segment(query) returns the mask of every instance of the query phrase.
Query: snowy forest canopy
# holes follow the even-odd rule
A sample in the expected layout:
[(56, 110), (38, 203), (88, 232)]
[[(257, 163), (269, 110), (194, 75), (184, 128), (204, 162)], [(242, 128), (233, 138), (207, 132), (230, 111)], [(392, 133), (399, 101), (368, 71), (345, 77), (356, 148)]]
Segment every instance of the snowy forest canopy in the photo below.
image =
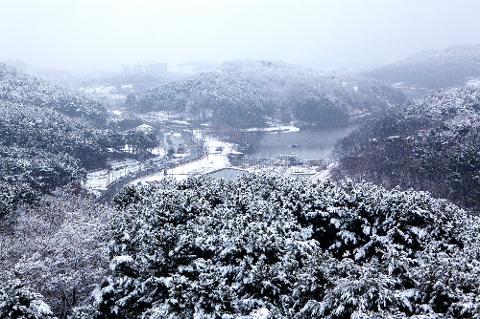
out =
[(98, 292), (94, 313), (101, 318), (308, 318), (404, 318), (415, 315), (425, 315), (431, 318), (450, 317), (473, 318), (479, 311), (478, 295), (480, 284), (478, 257), (478, 220), (445, 201), (438, 201), (424, 193), (388, 191), (370, 184), (319, 184), (265, 175), (259, 175), (230, 182), (202, 180), (191, 180), (184, 183), (166, 182), (158, 186), (124, 190), (115, 200), (117, 213), (113, 221), (113, 242), (110, 248), (110, 267), (112, 271)]

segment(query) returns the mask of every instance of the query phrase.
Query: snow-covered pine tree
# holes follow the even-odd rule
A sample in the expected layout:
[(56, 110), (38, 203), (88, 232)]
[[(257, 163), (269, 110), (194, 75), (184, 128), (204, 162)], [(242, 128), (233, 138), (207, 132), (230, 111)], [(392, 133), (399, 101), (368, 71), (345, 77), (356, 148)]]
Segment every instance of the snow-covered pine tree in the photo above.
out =
[(475, 318), (479, 310), (480, 268), (478, 264), (478, 219), (445, 201), (432, 199), (427, 193), (391, 191), (369, 184), (340, 184), (304, 182), (277, 176), (255, 175), (230, 182), (204, 179), (196, 179), (183, 182), (163, 181), (159, 185), (125, 189), (116, 199), (117, 212), (113, 227), (113, 241), (111, 247), (111, 275), (107, 277), (97, 298), (98, 318), (351, 318), (407, 318), (415, 316), (465, 318)]

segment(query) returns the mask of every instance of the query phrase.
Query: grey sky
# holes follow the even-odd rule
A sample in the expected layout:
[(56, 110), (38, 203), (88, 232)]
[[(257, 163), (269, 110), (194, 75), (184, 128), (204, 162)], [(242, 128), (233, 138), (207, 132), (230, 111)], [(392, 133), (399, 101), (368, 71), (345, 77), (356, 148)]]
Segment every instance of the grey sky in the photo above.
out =
[(352, 65), (379, 64), (393, 61), (420, 50), (442, 48), (457, 44), (480, 44), (480, 1), (476, 0), (167, 0), (0, 0), (0, 59), (15, 58), (40, 66), (71, 69), (115, 69), (124, 64), (147, 61), (164, 61), (171, 64), (193, 60), (270, 59), (321, 67)]

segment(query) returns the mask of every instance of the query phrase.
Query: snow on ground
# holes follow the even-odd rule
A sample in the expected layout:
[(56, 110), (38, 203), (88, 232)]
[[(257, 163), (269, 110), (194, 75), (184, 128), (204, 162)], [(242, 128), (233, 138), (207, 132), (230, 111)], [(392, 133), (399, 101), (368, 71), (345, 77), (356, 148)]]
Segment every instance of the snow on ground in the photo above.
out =
[(478, 78), (472, 78), (466, 81), (466, 86), (477, 88), (479, 88), (480, 86), (480, 79)]
[[(86, 179), (83, 183), (83, 187), (91, 191), (102, 191), (107, 189), (109, 185), (123, 177), (124, 177), (130, 174), (138, 172), (142, 169), (142, 163), (136, 160), (132, 159), (128, 159), (121, 161), (109, 161), (108, 163), (111, 169), (102, 169), (87, 173)], [(153, 163), (154, 161), (162, 159), (165, 152), (162, 148), (158, 148), (157, 151), (162, 154), (152, 159)]]
[(271, 126), (263, 128), (251, 128), (245, 129), (245, 131), (250, 132), (258, 132), (279, 133), (291, 133), (300, 131), (300, 128), (296, 127), (292, 125), (274, 125), (276, 126)]
[(130, 160), (118, 161), (113, 161), (109, 162), (110, 167), (111, 165), (111, 170), (104, 169), (91, 172), (87, 173), (85, 182), (83, 183), (83, 187), (89, 190), (103, 190), (107, 189), (110, 184), (123, 177), (131, 173), (139, 171), (141, 168), (141, 163), (136, 160), (128, 159)]
[(317, 171), (317, 167), (309, 166), (288, 166), (284, 167), (280, 166), (271, 166), (267, 167), (263, 166), (257, 166), (249, 168), (248, 171), (253, 173), (266, 172), (270, 172), (278, 174), (283, 174), (292, 177), (304, 180), (319, 181), (325, 181), (330, 179), (332, 170), (336, 165), (336, 163), (331, 163), (324, 169), (320, 171)]
[(207, 149), (207, 155), (197, 160), (184, 164), (175, 167), (167, 170), (167, 175), (162, 171), (135, 180), (129, 183), (131, 185), (154, 182), (166, 178), (174, 178), (180, 180), (186, 179), (190, 176), (202, 175), (219, 169), (225, 168), (230, 166), (230, 162), (228, 156), (234, 149), (234, 145), (211, 137), (205, 137), (205, 145)]
[(151, 112), (150, 112), (139, 114), (139, 117), (146, 121), (153, 122), (160, 122), (158, 123), (167, 122), (171, 122), (175, 124), (179, 124), (184, 125), (189, 124), (189, 122), (181, 118), (179, 118), (178, 113), (166, 111), (153, 111)]
[(117, 116), (122, 116), (123, 112), (123, 111), (115, 109), (116, 110), (111, 110), (111, 113)]
[(203, 137), (202, 131), (200, 130), (193, 130), (192, 133), (194, 138), (198, 140), (201, 140)]
[(305, 165), (297, 166), (299, 165), (291, 166), (266, 166), (261, 165), (257, 166), (253, 166), (247, 169), (250, 173), (261, 173), (265, 172), (278, 174), (281, 175), (288, 176), (304, 180), (311, 179), (316, 175), (320, 173), (317, 169), (317, 167)]

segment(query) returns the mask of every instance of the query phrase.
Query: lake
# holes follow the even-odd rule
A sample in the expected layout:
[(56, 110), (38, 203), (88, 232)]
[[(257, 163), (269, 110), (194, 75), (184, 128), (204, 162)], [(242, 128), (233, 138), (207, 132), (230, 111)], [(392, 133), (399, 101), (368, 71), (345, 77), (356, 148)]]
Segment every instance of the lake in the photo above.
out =
[(350, 126), (339, 128), (313, 128), (303, 129), (297, 132), (243, 132), (215, 133), (217, 137), (239, 145), (244, 152), (251, 157), (258, 158), (275, 158), (293, 153), (295, 153), (297, 158), (305, 160), (326, 160), (330, 158), (335, 145), (339, 140), (345, 137), (355, 130), (359, 126)]

